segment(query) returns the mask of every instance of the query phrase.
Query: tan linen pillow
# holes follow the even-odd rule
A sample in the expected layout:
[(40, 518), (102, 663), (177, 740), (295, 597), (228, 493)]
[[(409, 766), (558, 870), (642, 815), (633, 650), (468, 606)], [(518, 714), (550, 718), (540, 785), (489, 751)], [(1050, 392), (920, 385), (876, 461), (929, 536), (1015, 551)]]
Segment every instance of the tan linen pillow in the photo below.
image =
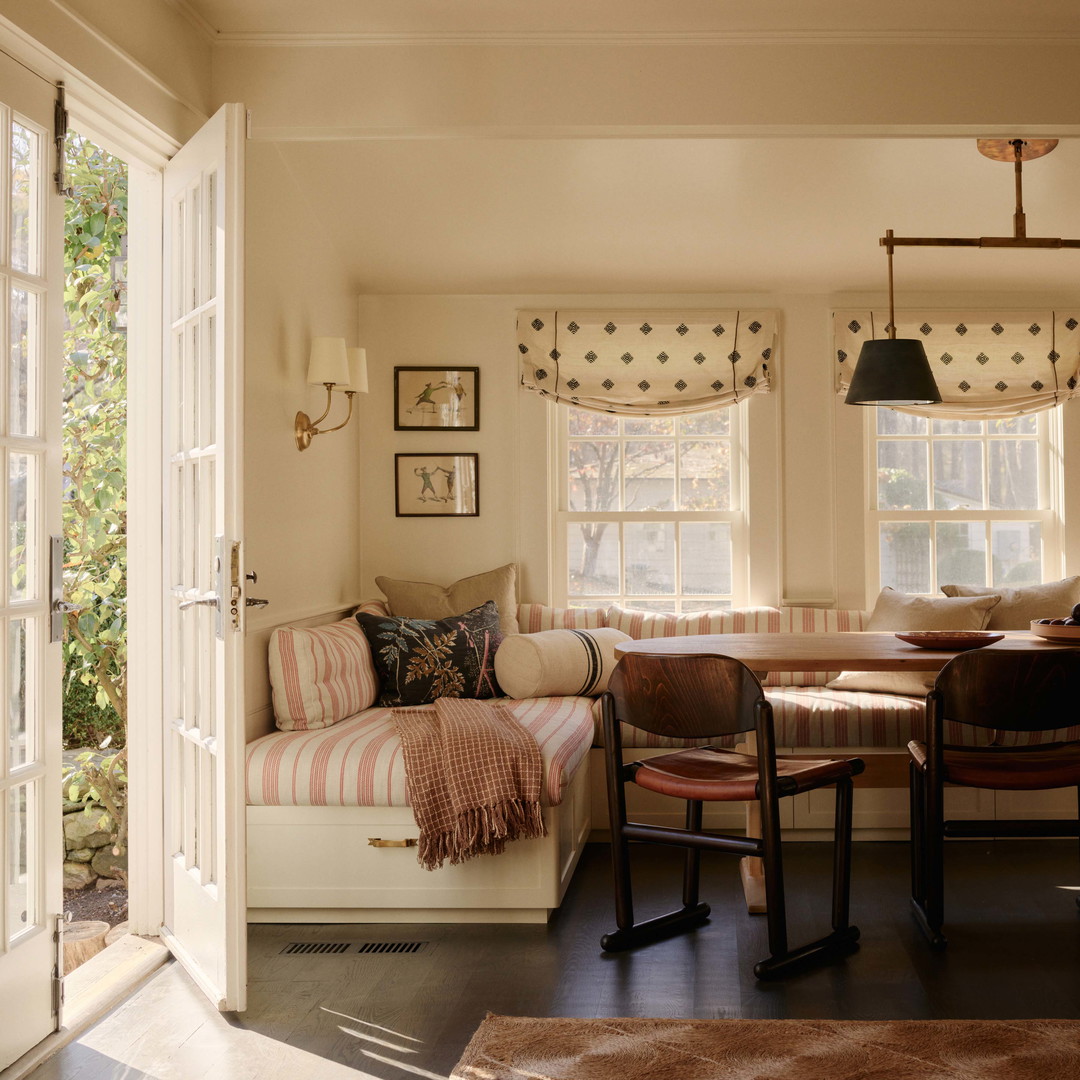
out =
[(1073, 576), (1058, 581), (1016, 588), (958, 585), (945, 585), (940, 589), (947, 597), (966, 597), (990, 594), (999, 594), (1002, 601), (991, 610), (987, 629), (993, 631), (1028, 630), (1032, 621), (1044, 618), (1062, 618), (1069, 615), (1074, 605), (1080, 602), (1080, 576)]
[(615, 648), (618, 643), (632, 639), (616, 628), (604, 627), (590, 630), (556, 629), (534, 633), (513, 635), (504, 639), (495, 656), (495, 671), (499, 686), (512, 698), (529, 698), (551, 696), (596, 696), (603, 693), (616, 663)]
[(376, 577), (376, 584), (387, 597), (389, 609), (394, 616), (419, 619), (444, 619), (475, 608), (490, 600), (496, 603), (499, 613), (500, 629), (503, 634), (517, 634), (519, 630), (517, 616), (516, 565), (508, 564), (493, 570), (461, 579), (446, 587), (433, 584)]
[[(1001, 600), (998, 593), (969, 597), (930, 597), (901, 593), (886, 586), (880, 594), (865, 629), (873, 631), (983, 630), (989, 620), (991, 611)], [(933, 687), (936, 676), (933, 672), (901, 672), (844, 672), (825, 685), (832, 689), (924, 696)]]

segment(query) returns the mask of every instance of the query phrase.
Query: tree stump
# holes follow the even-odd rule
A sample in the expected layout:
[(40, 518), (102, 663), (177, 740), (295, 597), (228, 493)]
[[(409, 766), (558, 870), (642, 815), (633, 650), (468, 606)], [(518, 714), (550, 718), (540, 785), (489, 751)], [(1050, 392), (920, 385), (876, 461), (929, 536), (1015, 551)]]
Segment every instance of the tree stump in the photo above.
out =
[(72, 922), (65, 924), (63, 932), (64, 971), (66, 975), (96, 954), (104, 949), (106, 936), (111, 928), (108, 922), (94, 920)]

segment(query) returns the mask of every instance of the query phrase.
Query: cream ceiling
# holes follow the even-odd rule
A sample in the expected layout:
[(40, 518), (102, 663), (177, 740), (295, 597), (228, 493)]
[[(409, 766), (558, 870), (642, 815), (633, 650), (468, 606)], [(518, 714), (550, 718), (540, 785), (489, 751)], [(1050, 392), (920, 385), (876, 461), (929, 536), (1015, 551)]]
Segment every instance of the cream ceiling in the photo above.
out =
[[(1011, 167), (982, 158), (971, 138), (484, 139), (454, 138), (283, 143), (258, 147), (260, 167), (272, 172), (353, 270), (357, 290), (368, 292), (544, 292), (879, 291), (885, 284), (885, 257), (876, 240), (890, 226), (899, 235), (1007, 235), (1012, 232), (1013, 184)], [(204, 29), (237, 41), (327, 35), (419, 36), (727, 33), (915, 36), (959, 34), (1023, 40), (1025, 36), (1080, 37), (1080, 5), (1073, 0), (1019, 3), (1014, 0), (907, 0), (903, 3), (840, 0), (456, 0), (176, 0), (203, 20)], [(1080, 253), (923, 249), (899, 251), (896, 262), (898, 296), (914, 290), (1072, 292), (1080, 278)], [(1025, 206), (1031, 235), (1080, 237), (1080, 138), (1025, 167)]]

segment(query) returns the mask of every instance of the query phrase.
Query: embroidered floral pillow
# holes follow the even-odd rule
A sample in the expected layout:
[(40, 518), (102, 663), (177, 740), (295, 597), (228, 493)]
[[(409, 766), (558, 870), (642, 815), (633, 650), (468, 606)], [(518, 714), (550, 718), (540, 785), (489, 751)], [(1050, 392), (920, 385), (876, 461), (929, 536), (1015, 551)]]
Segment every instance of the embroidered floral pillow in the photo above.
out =
[(359, 612), (355, 616), (370, 645), (381, 688), (378, 704), (382, 706), (405, 706), (427, 704), (440, 697), (489, 698), (502, 695), (495, 677), (493, 662), (496, 650), (501, 642), (498, 607), (494, 601), (489, 601), (463, 614), (437, 620), (375, 615)]

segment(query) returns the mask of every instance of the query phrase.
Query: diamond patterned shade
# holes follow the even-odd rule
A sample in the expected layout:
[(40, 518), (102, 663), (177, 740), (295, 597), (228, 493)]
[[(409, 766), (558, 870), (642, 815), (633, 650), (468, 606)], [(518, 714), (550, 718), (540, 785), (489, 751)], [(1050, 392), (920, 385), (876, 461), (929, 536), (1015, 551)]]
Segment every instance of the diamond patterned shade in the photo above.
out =
[(517, 328), (522, 388), (546, 397), (596, 411), (643, 415), (699, 412), (739, 402), (751, 394), (769, 391), (777, 345), (777, 317), (774, 311), (705, 310), (593, 311), (532, 311), (518, 311)]
[[(975, 419), (1007, 418), (1047, 409), (1080, 393), (1080, 310), (897, 312), (897, 338), (914, 339), (924, 347), (942, 401), (938, 404), (892, 406), (901, 411), (936, 418)], [(846, 311), (834, 313), (834, 363), (837, 393), (847, 396), (854, 384), (855, 360), (865, 343), (886, 341), (888, 316), (884, 311)]]

